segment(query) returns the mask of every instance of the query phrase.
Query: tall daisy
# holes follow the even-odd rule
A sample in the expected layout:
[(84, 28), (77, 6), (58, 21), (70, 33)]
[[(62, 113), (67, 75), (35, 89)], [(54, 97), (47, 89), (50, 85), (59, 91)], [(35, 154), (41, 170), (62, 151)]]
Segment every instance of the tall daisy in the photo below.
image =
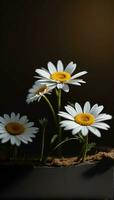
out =
[(74, 107), (69, 105), (65, 106), (65, 110), (68, 112), (64, 112), (60, 111), (59, 114), (59, 115), (68, 120), (64, 120), (60, 122), (62, 128), (63, 126), (64, 128), (64, 130), (72, 130), (72, 134), (74, 135), (80, 132), (81, 132), (83, 136), (89, 135), (88, 134), (89, 131), (96, 135), (97, 137), (101, 137), (101, 134), (99, 130), (97, 129), (102, 129), (107, 130), (110, 126), (107, 124), (103, 122), (103, 121), (111, 119), (112, 117), (111, 115), (103, 113), (101, 114), (102, 111), (104, 107), (101, 105), (102, 106), (98, 106), (98, 104), (93, 105), (91, 109), (91, 107), (89, 102), (87, 101), (84, 105), (84, 106), (83, 110), (79, 103), (75, 103), (75, 105)]
[(27, 144), (29, 143), (27, 142), (32, 142), (32, 138), (37, 137), (34, 135), (38, 132), (38, 128), (36, 127), (34, 127), (34, 122), (27, 122), (29, 121), (27, 116), (21, 116), (20, 118), (20, 114), (15, 114), (13, 111), (10, 116), (8, 114), (4, 114), (4, 117), (0, 117), (0, 135), (1, 143), (5, 143), (9, 141), (10, 141), (11, 144), (14, 145), (20, 146), (21, 142)]
[(48, 62), (48, 70), (44, 68), (40, 69), (36, 69), (36, 74), (37, 72), (39, 76), (34, 76), (39, 79), (37, 81), (37, 82), (45, 84), (53, 84), (54, 87), (60, 89), (64, 90), (65, 92), (69, 92), (69, 84), (76, 85), (80, 86), (81, 84), (86, 82), (81, 79), (79, 79), (79, 77), (87, 73), (87, 71), (83, 71), (76, 74), (72, 76), (72, 75), (76, 68), (76, 64), (75, 64), (72, 62), (71, 62), (67, 65), (65, 69), (64, 68), (62, 61), (59, 60), (57, 63), (57, 67), (56, 68), (52, 62)]
[(33, 88), (29, 89), (29, 94), (27, 96), (26, 101), (29, 105), (30, 102), (37, 101), (39, 102), (42, 96), (46, 95), (47, 94), (51, 94), (51, 90), (53, 89), (53, 86), (49, 85), (51, 86), (49, 86), (45, 84), (36, 83), (31, 87)]

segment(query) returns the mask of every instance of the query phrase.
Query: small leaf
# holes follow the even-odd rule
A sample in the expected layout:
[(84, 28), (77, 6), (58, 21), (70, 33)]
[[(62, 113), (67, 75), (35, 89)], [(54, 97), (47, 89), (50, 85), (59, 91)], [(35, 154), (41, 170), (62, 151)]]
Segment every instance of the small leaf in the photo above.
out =
[(50, 144), (54, 143), (58, 136), (56, 133), (55, 136), (54, 134), (51, 140)]
[(91, 149), (95, 147), (96, 143), (89, 143), (87, 146), (87, 151), (88, 153)]

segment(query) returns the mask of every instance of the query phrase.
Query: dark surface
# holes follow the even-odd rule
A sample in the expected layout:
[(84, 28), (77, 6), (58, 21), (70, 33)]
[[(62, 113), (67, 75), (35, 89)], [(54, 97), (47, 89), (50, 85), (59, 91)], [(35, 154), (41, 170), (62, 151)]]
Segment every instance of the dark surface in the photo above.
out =
[(25, 167), (19, 167), (21, 168), (15, 166), (7, 168), (0, 168), (0, 199), (57, 199), (76, 199), (78, 200), (83, 199), (98, 200), (103, 199), (101, 200), (108, 199), (113, 200), (113, 192), (114, 186), (113, 173), (114, 171), (113, 162), (110, 160), (94, 164), (84, 164), (79, 166), (71, 167), (65, 167), (67, 168), (61, 167), (50, 168), (44, 167), (45, 168), (39, 167), (34, 169)]

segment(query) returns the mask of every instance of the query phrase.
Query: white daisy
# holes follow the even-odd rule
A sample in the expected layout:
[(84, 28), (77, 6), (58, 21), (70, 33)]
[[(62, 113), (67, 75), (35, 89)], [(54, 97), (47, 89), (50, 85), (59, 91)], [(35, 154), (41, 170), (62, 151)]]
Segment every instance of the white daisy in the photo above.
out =
[(91, 108), (90, 104), (88, 101), (84, 104), (84, 108), (82, 109), (80, 105), (77, 103), (76, 102), (74, 107), (73, 107), (70, 105), (65, 106), (65, 108), (67, 112), (64, 112), (60, 111), (59, 114), (61, 116), (64, 118), (68, 119), (60, 122), (62, 128), (63, 126), (64, 128), (64, 130), (72, 130), (72, 134), (74, 135), (80, 132), (81, 130), (82, 135), (85, 136), (87, 135), (89, 131), (96, 135), (96, 136), (101, 137), (101, 134), (98, 128), (106, 130), (110, 127), (109, 125), (103, 122), (103, 121), (111, 119), (112, 117), (111, 115), (103, 113), (101, 114), (102, 111), (104, 107), (101, 105), (102, 106), (98, 106), (98, 104), (96, 104)]
[(40, 101), (41, 97), (45, 95), (46, 94), (52, 94), (50, 93), (53, 88), (53, 86), (49, 85), (51, 86), (49, 86), (45, 84), (36, 83), (31, 87), (33, 88), (29, 89), (29, 94), (27, 96), (26, 102), (29, 104), (31, 102), (38, 100), (38, 103)]
[(59, 88), (57, 89), (62, 89), (66, 92), (69, 92), (69, 88), (68, 84), (76, 85), (80, 86), (81, 84), (86, 82), (81, 79), (77, 79), (81, 76), (87, 73), (87, 71), (83, 71), (76, 74), (72, 76), (72, 74), (75, 70), (76, 68), (76, 64), (75, 64), (72, 62), (71, 62), (67, 65), (65, 69), (64, 68), (62, 63), (63, 62), (59, 60), (57, 63), (57, 68), (54, 66), (52, 62), (48, 62), (48, 70), (44, 68), (40, 69), (36, 69), (35, 71), (37, 72), (39, 76), (34, 76), (40, 80), (35, 81), (37, 82), (47, 84), (53, 83), (53, 86)]
[(14, 145), (20, 146), (21, 142), (28, 144), (28, 142), (32, 142), (32, 138), (34, 138), (36, 133), (38, 132), (38, 128), (36, 127), (32, 127), (34, 126), (34, 122), (28, 122), (28, 120), (27, 116), (22, 116), (21, 118), (19, 112), (16, 116), (16, 114), (12, 112), (10, 117), (8, 114), (4, 114), (4, 117), (0, 117), (0, 135), (1, 143), (4, 143), (10, 141), (11, 144)]

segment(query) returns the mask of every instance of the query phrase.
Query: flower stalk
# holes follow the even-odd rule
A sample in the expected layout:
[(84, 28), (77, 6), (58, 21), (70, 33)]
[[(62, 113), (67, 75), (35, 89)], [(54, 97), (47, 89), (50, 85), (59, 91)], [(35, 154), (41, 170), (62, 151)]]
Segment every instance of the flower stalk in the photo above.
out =
[(39, 122), (43, 129), (42, 133), (42, 137), (41, 150), (40, 158), (40, 162), (43, 162), (44, 158), (44, 154), (45, 142), (45, 133), (48, 121), (46, 118), (42, 118), (44, 119), (40, 119)]
[(45, 138), (45, 127), (43, 128), (42, 137), (42, 144), (41, 151), (40, 162), (42, 162), (44, 158), (44, 150)]
[[(61, 142), (61, 128), (59, 124), (61, 119), (61, 118), (58, 114), (58, 134), (59, 142)], [(59, 89), (58, 92), (58, 113), (60, 111), (61, 107), (61, 89)]]
[(86, 157), (88, 149), (88, 135), (84, 137), (84, 141), (82, 149), (82, 153), (81, 158), (83, 159), (81, 159), (83, 163), (86, 159)]
[(53, 107), (51, 103), (48, 98), (44, 95), (43, 96), (43, 97), (49, 106), (49, 107), (51, 111), (56, 125), (57, 125), (57, 121), (55, 112)]

